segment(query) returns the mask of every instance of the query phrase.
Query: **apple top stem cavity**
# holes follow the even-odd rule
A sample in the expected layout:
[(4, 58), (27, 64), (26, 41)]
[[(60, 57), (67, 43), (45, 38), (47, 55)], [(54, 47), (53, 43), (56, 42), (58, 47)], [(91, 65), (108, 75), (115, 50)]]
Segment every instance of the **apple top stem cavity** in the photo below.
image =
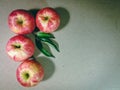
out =
[(32, 87), (38, 85), (38, 82), (39, 84), (42, 79), (43, 79), (44, 75), (44, 70), (41, 64), (33, 59), (34, 60), (30, 60), (28, 59), (24, 61), (18, 66), (18, 67), (16, 71), (16, 76), (18, 81), (22, 86), (27, 87)]
[(25, 37), (27, 36), (19, 35), (17, 35), (9, 39), (8, 43), (7, 41), (6, 50), (7, 54), (12, 58), (10, 59), (14, 59), (13, 60), (18, 62), (23, 61), (29, 58), (34, 54), (35, 48), (33, 41), (29, 38)]
[(26, 10), (21, 9), (17, 9), (13, 11), (9, 14), (8, 19), (8, 23), (9, 27), (11, 30), (12, 31), (17, 34), (28, 34), (33, 32), (35, 28), (35, 20), (32, 14), (31, 14)]
[(37, 12), (36, 19), (36, 24), (40, 31), (43, 32), (47, 33), (51, 33), (58, 29), (58, 28), (60, 25), (60, 16), (54, 9), (49, 7), (44, 7), (46, 8), (43, 8)]

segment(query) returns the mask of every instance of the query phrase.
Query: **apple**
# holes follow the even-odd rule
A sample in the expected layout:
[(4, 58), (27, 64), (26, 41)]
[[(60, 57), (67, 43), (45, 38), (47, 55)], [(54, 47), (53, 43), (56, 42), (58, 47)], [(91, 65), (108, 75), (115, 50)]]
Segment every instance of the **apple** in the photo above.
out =
[(44, 8), (43, 8), (37, 12), (36, 17), (36, 25), (40, 31), (47, 33), (51, 33), (58, 29), (58, 28), (60, 25), (60, 15), (55, 11), (56, 10), (50, 7), (46, 7)]
[(28, 34), (34, 31), (36, 25), (35, 24), (35, 19), (32, 14), (31, 14), (26, 10), (21, 9), (18, 9), (14, 10), (9, 14), (8, 19), (8, 23), (10, 30), (17, 34)]
[(7, 53), (10, 57), (11, 58), (15, 61), (19, 61), (17, 62), (25, 60), (33, 55), (35, 50), (35, 46), (32, 40), (29, 38), (23, 35), (17, 35), (15, 36), (10, 38), (8, 42), (7, 41), (6, 50)]
[(16, 73), (17, 80), (22, 86), (26, 87), (30, 87), (35, 86), (43, 79), (44, 75), (44, 70), (41, 64), (34, 60), (35, 59), (31, 60), (28, 59), (24, 61), (18, 66)]

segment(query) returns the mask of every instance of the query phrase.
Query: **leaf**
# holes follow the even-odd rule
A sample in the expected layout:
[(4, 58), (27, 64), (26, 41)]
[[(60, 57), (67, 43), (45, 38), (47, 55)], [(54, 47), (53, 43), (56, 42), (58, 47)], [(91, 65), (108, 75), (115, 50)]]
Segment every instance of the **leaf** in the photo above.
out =
[(50, 33), (38, 32), (35, 34), (40, 38), (55, 38), (53, 34)]
[(53, 46), (58, 52), (60, 52), (59, 47), (57, 44), (50, 39), (48, 38), (41, 38), (41, 41), (46, 42)]
[(50, 51), (43, 47), (43, 46), (40, 40), (36, 38), (35, 41), (37, 48), (46, 56), (51, 57), (55, 57)]

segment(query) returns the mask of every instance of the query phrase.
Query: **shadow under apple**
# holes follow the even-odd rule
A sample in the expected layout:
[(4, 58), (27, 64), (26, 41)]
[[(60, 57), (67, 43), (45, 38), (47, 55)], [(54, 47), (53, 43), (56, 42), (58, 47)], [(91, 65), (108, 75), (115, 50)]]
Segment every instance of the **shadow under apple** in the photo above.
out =
[(37, 8), (32, 9), (28, 10), (34, 17), (35, 19), (37, 12), (41, 9)]
[(55, 69), (55, 65), (51, 59), (43, 56), (41, 56), (35, 59), (41, 64), (44, 69), (44, 76), (43, 81), (48, 80), (51, 76), (52, 78), (53, 73), (54, 75)]
[(61, 21), (60, 24), (59, 28), (56, 30), (58, 31), (62, 29), (68, 24), (70, 19), (70, 15), (67, 9), (66, 9), (62, 7), (56, 7), (55, 9), (58, 13), (60, 16)]
[(32, 34), (25, 35), (31, 39), (32, 40), (35, 46), (35, 51), (33, 56), (36, 57), (40, 55), (41, 54), (40, 50), (36, 47), (35, 38), (33, 34)]

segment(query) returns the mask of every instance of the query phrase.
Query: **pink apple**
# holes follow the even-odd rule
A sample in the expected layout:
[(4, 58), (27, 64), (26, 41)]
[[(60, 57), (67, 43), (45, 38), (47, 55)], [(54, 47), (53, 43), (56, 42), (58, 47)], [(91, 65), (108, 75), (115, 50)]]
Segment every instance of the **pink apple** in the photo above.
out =
[(9, 14), (8, 19), (8, 24), (11, 30), (12, 31), (17, 34), (28, 34), (34, 31), (35, 27), (35, 20), (33, 16), (27, 11), (22, 9), (18, 9), (13, 11)]
[(32, 40), (29, 38), (25, 36), (21, 35), (17, 35), (13, 37), (9, 39), (9, 40), (6, 46), (6, 51), (9, 56), (15, 61), (21, 61), (25, 60), (33, 55), (35, 50), (35, 46)]
[(17, 69), (16, 74), (17, 79), (20, 84), (25, 87), (31, 87), (36, 85), (43, 79), (44, 75), (44, 70), (40, 63), (36, 62), (38, 61), (32, 60), (26, 60), (20, 64)]
[(36, 24), (40, 31), (47, 33), (51, 33), (58, 29), (58, 28), (60, 25), (60, 17), (58, 13), (52, 8), (48, 7), (47, 7), (45, 8), (44, 8), (38, 11), (36, 17)]

